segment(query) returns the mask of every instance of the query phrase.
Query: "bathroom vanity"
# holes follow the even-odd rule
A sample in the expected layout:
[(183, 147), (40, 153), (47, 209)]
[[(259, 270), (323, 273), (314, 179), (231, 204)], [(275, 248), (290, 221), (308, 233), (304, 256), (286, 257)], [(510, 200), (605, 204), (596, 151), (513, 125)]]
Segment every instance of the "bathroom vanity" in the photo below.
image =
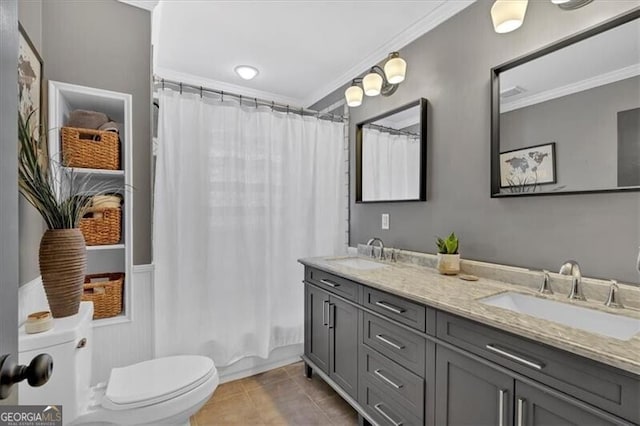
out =
[[(596, 334), (482, 303), (482, 299), (508, 291), (538, 297), (530, 287), (484, 278), (474, 283), (439, 275), (434, 269), (408, 262), (382, 263), (351, 257), (302, 259), (305, 269), (305, 360), (307, 377), (316, 372), (359, 412), (363, 421), (383, 425), (476, 425), (525, 426), (557, 424), (598, 425), (640, 424), (640, 333), (625, 341)], [(565, 283), (555, 276), (555, 300), (563, 301)], [(625, 309), (633, 318), (640, 319), (640, 312)], [(603, 312), (615, 313), (613, 309), (602, 308)]]

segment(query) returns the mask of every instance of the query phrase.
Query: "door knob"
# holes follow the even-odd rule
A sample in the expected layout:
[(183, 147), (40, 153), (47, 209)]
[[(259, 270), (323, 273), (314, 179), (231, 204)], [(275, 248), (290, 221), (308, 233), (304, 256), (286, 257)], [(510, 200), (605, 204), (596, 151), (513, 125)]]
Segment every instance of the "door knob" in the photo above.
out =
[(11, 355), (7, 355), (0, 356), (0, 400), (8, 398), (11, 393), (13, 385), (26, 379), (29, 385), (33, 387), (41, 386), (48, 382), (53, 370), (53, 362), (52, 357), (48, 354), (40, 354), (35, 357), (28, 366), (17, 364)]

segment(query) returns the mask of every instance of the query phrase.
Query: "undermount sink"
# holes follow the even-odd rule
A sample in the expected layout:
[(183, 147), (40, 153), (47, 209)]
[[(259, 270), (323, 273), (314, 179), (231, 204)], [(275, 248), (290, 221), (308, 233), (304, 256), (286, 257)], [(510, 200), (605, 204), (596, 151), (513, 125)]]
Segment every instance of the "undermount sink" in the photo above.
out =
[(629, 340), (640, 331), (640, 319), (617, 315), (534, 296), (511, 292), (506, 292), (482, 299), (481, 303), (510, 310), (517, 313), (526, 314), (538, 318), (551, 321), (571, 327), (625, 341)]
[(349, 258), (341, 258), (337, 259), (329, 260), (329, 262), (334, 264), (360, 270), (371, 270), (388, 267), (387, 265), (380, 263), (356, 257)]

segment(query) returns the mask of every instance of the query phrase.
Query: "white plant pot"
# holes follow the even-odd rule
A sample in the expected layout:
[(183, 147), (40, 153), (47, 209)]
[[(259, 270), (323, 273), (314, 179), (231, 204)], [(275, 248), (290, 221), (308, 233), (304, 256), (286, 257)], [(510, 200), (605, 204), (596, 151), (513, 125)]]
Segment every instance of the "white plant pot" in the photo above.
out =
[(446, 275), (457, 275), (460, 271), (460, 254), (447, 254), (437, 253), (437, 268), (440, 273)]

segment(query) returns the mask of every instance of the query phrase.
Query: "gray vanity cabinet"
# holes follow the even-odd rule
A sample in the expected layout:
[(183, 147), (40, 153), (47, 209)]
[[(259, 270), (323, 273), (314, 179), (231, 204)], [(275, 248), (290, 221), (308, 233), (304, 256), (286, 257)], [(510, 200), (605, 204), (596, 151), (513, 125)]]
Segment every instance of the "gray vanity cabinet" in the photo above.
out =
[(309, 378), (313, 369), (345, 398), (367, 420), (380, 425), (477, 426), (640, 425), (640, 382), (638, 376), (592, 360), (400, 297), (318, 269), (307, 267), (305, 273), (305, 361)]
[(357, 364), (358, 350), (358, 309), (352, 305), (311, 284), (305, 284), (305, 354), (316, 366), (333, 380), (346, 392), (353, 397), (357, 398), (357, 381), (358, 371)]
[(463, 355), (438, 345), (436, 349), (436, 383), (435, 402), (436, 426), (457, 426), (461, 425), (488, 426), (513, 426), (513, 409), (514, 381), (512, 377), (488, 366)]

